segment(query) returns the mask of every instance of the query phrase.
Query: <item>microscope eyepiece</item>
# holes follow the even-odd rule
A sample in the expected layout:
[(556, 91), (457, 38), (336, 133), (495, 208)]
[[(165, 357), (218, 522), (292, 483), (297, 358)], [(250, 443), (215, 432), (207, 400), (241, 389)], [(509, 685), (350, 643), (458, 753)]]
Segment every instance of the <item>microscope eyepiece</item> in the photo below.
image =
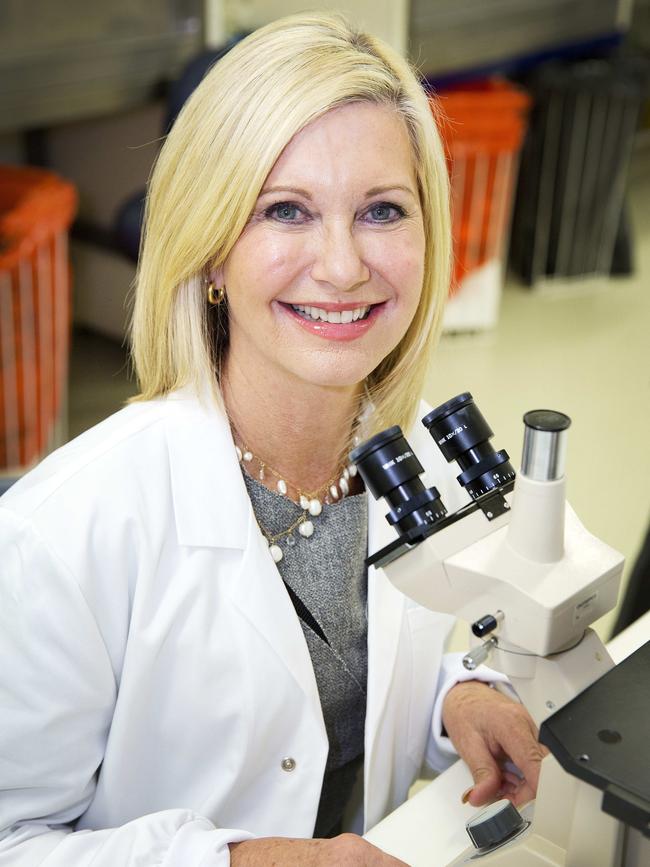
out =
[(436, 487), (426, 489), (419, 477), (425, 471), (410, 447), (398, 425), (381, 432), (354, 449), (350, 454), (350, 460), (355, 463), (366, 486), (376, 500), (383, 496), (391, 508), (386, 520), (401, 533), (422, 526), (429, 526), (447, 514)]
[(534, 480), (545, 482), (560, 479), (564, 474), (567, 431), (571, 424), (571, 419), (565, 414), (554, 410), (541, 409), (527, 412), (523, 418), (525, 429), (521, 469), (521, 474)]
[(496, 452), (488, 441), (493, 437), (493, 432), (475, 403), (471, 393), (465, 392), (444, 403), (426, 415), (422, 421), (448, 462), (456, 460), (462, 472), (456, 479), (474, 499), (514, 478), (515, 472), (509, 461), (509, 454), (504, 450)]
[[(420, 478), (424, 470), (398, 425), (377, 434), (351, 451), (350, 456), (366, 486), (375, 499), (384, 498), (390, 508), (387, 519), (407, 544), (420, 540), (438, 529), (439, 524), (448, 514), (436, 487), (426, 488)], [(467, 391), (439, 406), (422, 420), (449, 463), (455, 459), (462, 471), (457, 478), (475, 500), (494, 489), (503, 487), (514, 478), (515, 474), (506, 451), (495, 452), (489, 442), (494, 434)], [(479, 500), (479, 505), (490, 521), (509, 507), (504, 500), (502, 506), (491, 499), (489, 504)], [(450, 518), (456, 520), (467, 512), (460, 510)]]

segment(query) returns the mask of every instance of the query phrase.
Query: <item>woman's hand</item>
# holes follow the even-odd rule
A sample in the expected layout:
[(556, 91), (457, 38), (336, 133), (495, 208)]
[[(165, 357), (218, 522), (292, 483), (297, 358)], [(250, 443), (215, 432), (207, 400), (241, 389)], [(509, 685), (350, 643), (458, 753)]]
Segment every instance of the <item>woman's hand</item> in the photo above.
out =
[[(474, 806), (479, 806), (500, 798), (507, 798), (517, 805), (521, 805), (535, 798), (541, 761), (548, 752), (537, 740), (538, 732), (534, 722), (524, 707), (481, 682), (470, 681), (456, 684), (449, 692), (444, 701), (442, 717), (444, 726), (456, 749), (471, 771), (475, 786), (462, 798)], [(506, 767), (509, 760), (521, 771), (522, 777)]]
[(383, 852), (357, 835), (351, 834), (343, 834), (331, 839), (298, 839), (277, 837), (256, 839), (230, 844), (231, 856), (231, 867), (409, 867), (405, 863)]

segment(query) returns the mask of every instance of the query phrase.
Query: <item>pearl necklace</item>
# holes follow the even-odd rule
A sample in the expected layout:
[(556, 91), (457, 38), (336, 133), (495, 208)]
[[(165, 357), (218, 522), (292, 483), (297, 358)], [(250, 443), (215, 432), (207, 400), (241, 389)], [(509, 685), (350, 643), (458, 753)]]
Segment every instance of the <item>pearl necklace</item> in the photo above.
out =
[[(287, 480), (277, 471), (267, 463), (255, 455), (243, 444), (235, 446), (236, 454), (243, 471), (254, 479), (253, 466), (257, 465), (257, 476), (260, 481), (265, 481), (269, 472), (275, 479), (277, 492), (294, 503), (298, 502), (303, 512), (287, 529), (273, 535), (258, 520), (258, 524), (267, 541), (272, 559), (277, 563), (283, 559), (284, 552), (278, 543), (284, 539), (286, 546), (291, 547), (296, 544), (292, 534), (296, 529), (303, 538), (310, 538), (314, 533), (314, 524), (308, 517), (318, 517), (322, 512), (322, 504), (331, 504), (343, 500), (350, 490), (349, 479), (357, 474), (357, 467), (353, 464), (345, 466), (315, 491), (307, 492)], [(290, 490), (294, 495), (290, 497)]]

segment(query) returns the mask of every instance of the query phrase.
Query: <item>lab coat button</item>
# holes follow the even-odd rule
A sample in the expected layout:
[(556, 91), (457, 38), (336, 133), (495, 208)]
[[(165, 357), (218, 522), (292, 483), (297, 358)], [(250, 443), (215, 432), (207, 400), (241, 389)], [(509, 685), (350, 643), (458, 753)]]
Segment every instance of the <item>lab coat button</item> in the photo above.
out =
[(281, 766), (282, 770), (287, 771), (285, 772), (290, 772), (294, 770), (296, 766), (296, 762), (294, 758), (290, 757), (286, 757), (282, 759)]

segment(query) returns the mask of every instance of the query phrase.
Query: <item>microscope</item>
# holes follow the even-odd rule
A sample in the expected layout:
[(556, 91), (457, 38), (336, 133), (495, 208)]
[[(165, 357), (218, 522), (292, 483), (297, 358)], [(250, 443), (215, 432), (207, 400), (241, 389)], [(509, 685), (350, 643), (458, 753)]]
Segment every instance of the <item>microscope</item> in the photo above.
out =
[[(453, 614), (470, 623), (474, 640), (462, 663), (470, 672), (485, 662), (505, 675), (538, 726), (551, 754), (543, 761), (537, 799), (520, 813), (507, 799), (479, 811), (466, 822), (467, 848), (445, 864), (481, 863), (522, 867), (606, 867), (621, 865), (620, 821), (631, 823), (647, 834), (650, 817), (649, 781), (621, 782), (621, 756), (624, 752), (632, 777), (640, 772), (625, 731), (596, 721), (595, 707), (606, 706), (614, 688), (629, 690), (629, 680), (616, 684), (611, 679), (617, 670), (601, 640), (588, 626), (615, 605), (624, 557), (588, 532), (565, 500), (564, 466), (569, 418), (561, 412), (538, 410), (525, 413), (522, 467), (516, 476), (506, 450), (496, 451), (489, 442), (494, 434), (470, 394), (464, 392), (428, 413), (421, 421), (448, 462), (455, 461), (461, 471), (457, 478), (469, 495), (468, 505), (449, 515), (436, 487), (426, 488), (420, 478), (424, 469), (398, 426), (391, 427), (353, 449), (351, 457), (371, 494), (387, 501), (387, 519), (396, 532), (395, 540), (369, 557), (367, 563), (381, 569), (399, 591), (430, 610)], [(607, 760), (616, 769), (607, 777)], [(601, 684), (600, 700), (591, 693)], [(443, 862), (433, 857), (430, 864), (440, 867)]]

